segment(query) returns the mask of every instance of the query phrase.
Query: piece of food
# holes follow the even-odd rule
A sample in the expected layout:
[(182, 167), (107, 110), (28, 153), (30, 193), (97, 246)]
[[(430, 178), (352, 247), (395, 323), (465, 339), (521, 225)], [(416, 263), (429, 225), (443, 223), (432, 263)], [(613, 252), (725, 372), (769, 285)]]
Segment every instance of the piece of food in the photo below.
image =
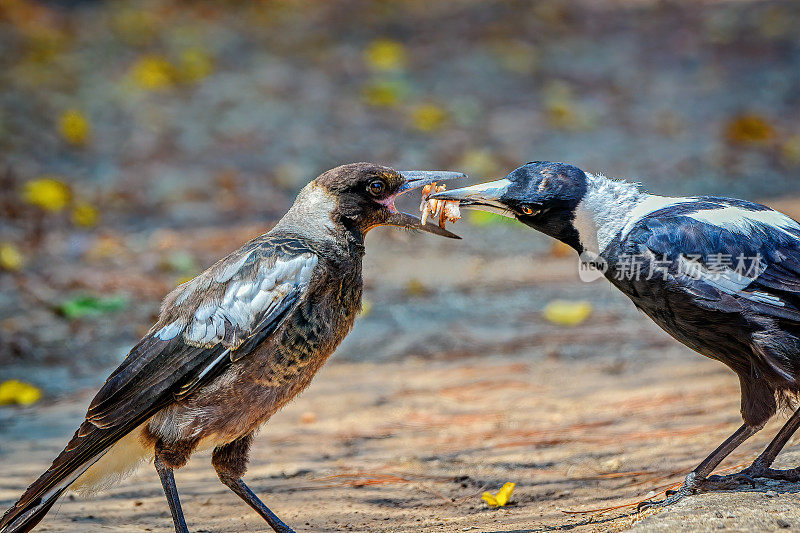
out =
[(437, 186), (435, 182), (424, 187), (422, 193), (422, 199), (420, 207), (420, 211), (422, 212), (421, 221), (423, 225), (427, 223), (429, 216), (438, 217), (438, 225), (444, 229), (446, 221), (455, 222), (461, 218), (459, 205), (458, 201), (435, 200), (428, 198), (430, 194), (446, 190), (446, 185)]

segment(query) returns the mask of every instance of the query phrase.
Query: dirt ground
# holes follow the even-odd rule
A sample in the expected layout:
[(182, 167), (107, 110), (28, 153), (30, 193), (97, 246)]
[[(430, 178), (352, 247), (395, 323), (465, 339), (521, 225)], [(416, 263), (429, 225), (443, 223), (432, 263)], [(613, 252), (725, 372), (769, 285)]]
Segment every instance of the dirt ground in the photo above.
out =
[[(770, 531), (785, 527), (800, 530), (800, 485), (772, 485), (692, 498), (664, 511), (636, 515), (634, 503), (657, 495), (676, 483), (739, 425), (737, 379), (724, 366), (691, 353), (650, 323), (606, 283), (577, 283), (575, 259), (551, 254), (548, 240), (508, 225), (477, 231), (462, 225), (465, 241), (453, 242), (384, 230), (369, 238), (365, 269), (370, 312), (358, 321), (353, 333), (308, 389), (264, 427), (254, 448), (247, 482), (280, 517), (300, 531), (441, 531), (526, 532), (558, 530), (599, 531), (688, 531), (722, 529)], [(74, 431), (92, 394), (108, 370), (98, 367), (92, 372), (54, 373), (44, 383), (61, 381), (47, 400), (34, 407), (0, 409), (0, 508), (10, 504), (45, 467)], [(118, 487), (90, 499), (65, 497), (42, 523), (40, 531), (171, 531), (171, 521), (155, 471), (148, 465)], [(269, 531), (261, 519), (217, 481), (207, 454), (200, 453), (176, 475), (191, 530), (213, 532)], [(595, 306), (593, 316), (578, 328), (549, 324), (540, 314), (545, 303), (556, 298), (588, 300)], [(743, 467), (765, 446), (782, 421), (778, 419), (731, 456), (721, 468)], [(511, 506), (491, 510), (480, 498), (484, 490), (496, 491), (508, 480), (517, 483)], [(800, 458), (793, 441), (779, 463), (794, 467)], [(486, 254), (487, 242), (520, 244), (494, 247), (496, 253)], [(780, 206), (794, 215), (796, 201)], [(237, 240), (253, 228), (232, 231)]]
[[(247, 480), (279, 516), (300, 531), (439, 531), (526, 532), (560, 530), (595, 531), (687, 531), (723, 529), (772, 531), (784, 527), (800, 530), (800, 485), (764, 486), (756, 492), (729, 492), (692, 498), (667, 510), (642, 516), (627, 507), (604, 512), (594, 510), (634, 503), (668, 488), (738, 425), (736, 379), (717, 364), (686, 354), (678, 347), (627, 366), (605, 357), (592, 361), (532, 360), (524, 355), (430, 362), (411, 359), (395, 363), (334, 363), (325, 368), (310, 389), (268, 423), (255, 444)], [(60, 532), (121, 530), (171, 532), (171, 519), (154, 469), (148, 465), (120, 486), (89, 500), (66, 497), (42, 523), (40, 531)], [(3, 441), (0, 503), (8, 503), (44, 468), (78, 422), (91, 393), (87, 391), (43, 408), (4, 412), (0, 437)], [(269, 531), (260, 518), (216, 480), (207, 452), (196, 457), (176, 475), (191, 530), (220, 532)], [(757, 453), (777, 427), (774, 423), (725, 462), (723, 468), (744, 464)], [(506, 481), (518, 483), (510, 506), (491, 510), (479, 498), (484, 490), (496, 491)], [(781, 459), (787, 465), (797, 464), (800, 454), (796, 449)]]
[[(0, 245), (19, 251), (18, 262), (0, 273), (0, 380), (21, 379), (42, 388), (45, 399), (31, 408), (0, 407), (0, 512), (44, 469), (74, 431), (92, 394), (152, 323), (164, 293), (275, 223), (307, 180), (343, 162), (370, 160), (405, 168), (463, 170), (476, 182), (499, 177), (527, 160), (564, 160), (591, 171), (639, 180), (654, 194), (782, 198), (773, 204), (800, 220), (800, 98), (800, 3), (789, 0), (669, 2), (651, 0), (398, 2), (362, 0), (283, 2), (46, 2), (0, 2)], [(663, 531), (800, 529), (799, 486), (779, 485), (691, 498), (665, 511), (637, 516), (634, 504), (675, 484), (739, 425), (737, 380), (725, 368), (680, 346), (641, 315), (606, 283), (581, 284), (574, 256), (554, 253), (551, 242), (518, 225), (469, 217), (455, 228), (465, 239), (456, 242), (382, 228), (368, 235), (365, 263), (366, 313), (309, 389), (265, 426), (253, 451), (248, 481), (276, 513), (299, 531), (468, 531), (493, 532), (646, 530)], [(157, 477), (149, 465), (117, 488), (89, 500), (64, 498), (42, 523), (40, 531), (171, 531), (171, 520)], [(217, 481), (206, 453), (176, 473), (191, 531), (267, 531), (264, 522)], [(589, 301), (595, 310), (587, 322), (573, 329), (548, 323), (541, 312), (554, 299)], [(68, 190), (71, 202), (56, 212), (44, 211), (24, 195), (26, 184), (44, 176)], [(62, 304), (86, 296), (127, 301), (120, 311), (69, 318)], [(780, 422), (775, 421), (722, 466), (742, 466), (764, 447)], [(511, 505), (493, 511), (479, 497), (511, 480), (518, 484)], [(94, 207), (99, 218), (76, 222), (77, 207)], [(780, 464), (797, 465), (800, 454), (793, 441)]]

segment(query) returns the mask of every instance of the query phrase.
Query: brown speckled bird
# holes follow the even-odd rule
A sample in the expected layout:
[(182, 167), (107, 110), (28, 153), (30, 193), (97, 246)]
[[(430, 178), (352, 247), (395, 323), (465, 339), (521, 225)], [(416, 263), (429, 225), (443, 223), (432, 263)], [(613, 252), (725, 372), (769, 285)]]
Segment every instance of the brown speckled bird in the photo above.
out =
[(250, 241), (190, 281), (179, 286), (164, 299), (159, 320), (107, 380), (90, 404), (85, 421), (52, 465), (0, 519), (0, 533), (17, 533), (32, 530), (66, 489), (90, 490), (104, 487), (133, 471), (143, 461), (153, 457), (178, 533), (187, 531), (172, 471), (184, 465), (195, 450), (213, 448), (212, 463), (220, 480), (258, 512), (276, 532), (292, 532), (242, 481), (254, 432), (288, 401), (303, 390), (352, 327), (361, 305), (364, 240), (367, 231), (382, 224), (419, 229), (450, 238), (458, 237), (434, 225), (422, 225), (417, 217), (398, 212), (393, 203), (399, 195), (432, 182), (465, 176), (454, 172), (399, 171), (369, 163), (354, 163), (329, 170), (303, 188), (292, 207), (271, 231)]

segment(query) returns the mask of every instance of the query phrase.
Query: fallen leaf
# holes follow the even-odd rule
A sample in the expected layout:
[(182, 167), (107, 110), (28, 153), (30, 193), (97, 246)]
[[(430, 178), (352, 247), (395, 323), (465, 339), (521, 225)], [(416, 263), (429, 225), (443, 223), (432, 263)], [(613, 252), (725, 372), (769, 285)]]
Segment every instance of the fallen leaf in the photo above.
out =
[(98, 211), (94, 206), (86, 202), (80, 202), (73, 207), (71, 218), (76, 225), (84, 227), (92, 227), (96, 225), (98, 217)]
[(543, 314), (546, 319), (555, 324), (567, 326), (576, 326), (582, 323), (589, 318), (593, 311), (591, 303), (584, 301), (577, 301), (555, 300), (546, 305)]
[(422, 297), (426, 296), (430, 294), (430, 289), (423, 284), (420, 280), (415, 278), (410, 278), (406, 285), (406, 292), (409, 296), (414, 297)]
[(388, 71), (401, 69), (406, 64), (406, 52), (404, 47), (400, 42), (387, 39), (379, 39), (372, 42), (364, 51), (364, 58), (368, 67), (374, 70), (381, 71)]
[(360, 317), (365, 317), (369, 315), (371, 313), (372, 309), (372, 304), (370, 300), (364, 299), (363, 298), (361, 306)]
[(800, 135), (793, 135), (784, 142), (781, 148), (782, 155), (786, 162), (793, 166), (800, 165)]
[(440, 107), (434, 104), (424, 104), (419, 106), (413, 111), (412, 118), (413, 125), (417, 130), (425, 132), (432, 132), (440, 130), (447, 118), (446, 112)]
[(46, 210), (56, 212), (63, 210), (70, 201), (72, 196), (70, 188), (64, 183), (59, 180), (52, 177), (43, 177), (29, 181), (23, 186), (23, 197), (26, 202)]
[(14, 404), (27, 406), (35, 403), (41, 399), (42, 393), (40, 389), (30, 384), (17, 380), (8, 380), (0, 383), (0, 405), (10, 405)]
[(172, 64), (165, 58), (155, 55), (148, 55), (143, 57), (130, 68), (130, 76), (135, 83), (141, 87), (148, 90), (160, 90), (168, 88), (174, 85), (175, 70)]
[(212, 58), (203, 48), (188, 48), (181, 53), (179, 67), (179, 73), (182, 81), (189, 82), (195, 82), (208, 76), (214, 71), (214, 63)]
[(106, 297), (98, 297), (90, 295), (81, 295), (62, 301), (57, 308), (60, 313), (67, 318), (72, 319), (76, 319), (88, 316), (97, 316), (121, 310), (127, 306), (128, 302), (127, 298), (121, 295)]
[(760, 144), (770, 140), (775, 137), (775, 131), (772, 125), (763, 117), (754, 113), (745, 113), (734, 117), (725, 125), (725, 135), (729, 142), (736, 144)]
[(21, 269), (24, 264), (24, 256), (13, 243), (0, 243), (0, 268), (10, 271), (17, 271)]
[(362, 89), (361, 95), (363, 100), (369, 105), (377, 107), (392, 107), (397, 105), (408, 91), (406, 85), (399, 81), (389, 80), (374, 80), (367, 83)]
[(90, 136), (91, 130), (91, 126), (88, 118), (80, 110), (72, 109), (64, 112), (61, 116), (58, 123), (59, 131), (63, 139), (72, 144), (81, 146), (86, 144)]
[(508, 504), (515, 487), (515, 483), (511, 482), (506, 482), (495, 496), (487, 491), (483, 493), (482, 498), (490, 507), (502, 507)]

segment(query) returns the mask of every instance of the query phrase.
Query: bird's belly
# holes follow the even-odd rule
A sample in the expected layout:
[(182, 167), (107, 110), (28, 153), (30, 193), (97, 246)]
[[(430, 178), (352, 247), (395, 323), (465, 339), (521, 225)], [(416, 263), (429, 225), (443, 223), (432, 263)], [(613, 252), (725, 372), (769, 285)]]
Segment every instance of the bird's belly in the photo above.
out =
[(753, 350), (753, 334), (757, 327), (745, 316), (739, 313), (726, 313), (704, 308), (694, 303), (687, 297), (677, 297), (655, 288), (651, 294), (646, 294), (641, 289), (636, 297), (629, 295), (635, 304), (658, 325), (675, 339), (698, 353), (724, 363), (738, 373), (747, 371), (751, 366)]
[(316, 315), (324, 309), (332, 309), (318, 303), (301, 309), (289, 317), (276, 335), (249, 354), (237, 361), (225, 372), (209, 384), (199, 389), (188, 398), (164, 409), (151, 420), (150, 426), (154, 433), (168, 441), (191, 440), (208, 447), (221, 445), (253, 432), (310, 383), (313, 377), (349, 331), (355, 319), (357, 305), (344, 305), (338, 300), (335, 305), (341, 312), (328, 313), (323, 317)]

